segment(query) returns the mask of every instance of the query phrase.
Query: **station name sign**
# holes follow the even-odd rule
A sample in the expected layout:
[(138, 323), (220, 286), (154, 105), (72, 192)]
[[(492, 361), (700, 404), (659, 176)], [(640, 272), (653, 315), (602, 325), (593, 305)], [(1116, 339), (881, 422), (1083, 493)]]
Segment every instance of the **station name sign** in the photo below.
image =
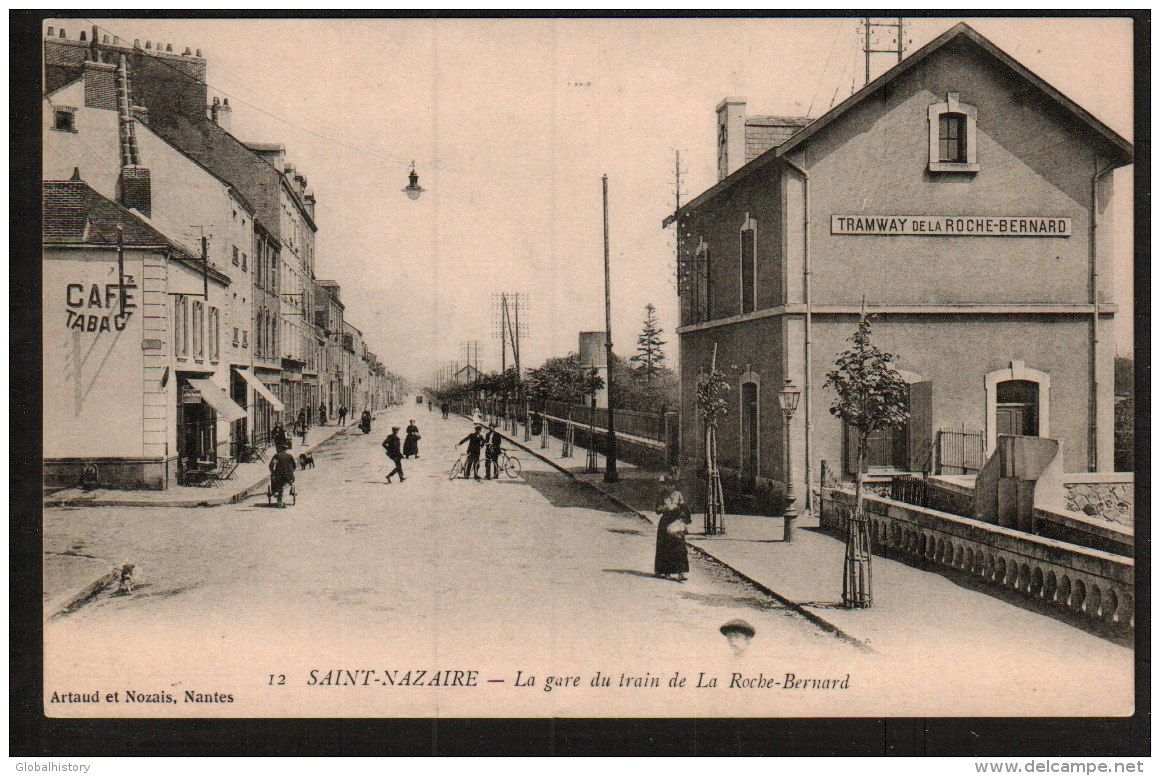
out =
[(903, 216), (832, 215), (831, 220), (831, 233), (835, 235), (944, 236), (1027, 237), (1070, 237), (1072, 233), (1072, 219), (1068, 217), (1042, 217), (1010, 216), (998, 217), (974, 216)]

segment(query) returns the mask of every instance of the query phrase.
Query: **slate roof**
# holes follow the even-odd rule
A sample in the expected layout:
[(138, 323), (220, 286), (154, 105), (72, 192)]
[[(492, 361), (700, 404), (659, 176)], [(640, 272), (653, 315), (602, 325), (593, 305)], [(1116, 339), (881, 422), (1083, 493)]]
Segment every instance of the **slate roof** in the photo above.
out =
[(42, 241), (45, 245), (85, 244), (94, 245), (117, 245), (117, 226), (121, 226), (125, 246), (167, 247), (178, 257), (192, 258), (185, 250), (133, 213), (95, 191), (89, 184), (78, 178), (66, 181), (43, 181), (43, 218)]

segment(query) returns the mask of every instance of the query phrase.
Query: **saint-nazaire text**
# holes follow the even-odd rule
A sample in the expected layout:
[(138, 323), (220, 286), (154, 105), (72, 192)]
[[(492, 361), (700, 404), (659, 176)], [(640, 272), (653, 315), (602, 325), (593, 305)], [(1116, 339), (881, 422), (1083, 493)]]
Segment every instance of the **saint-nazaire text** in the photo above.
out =
[(377, 685), (386, 686), (455, 687), (479, 687), (479, 670), (444, 669), (315, 669), (310, 671), (306, 682), (306, 686), (366, 686)]

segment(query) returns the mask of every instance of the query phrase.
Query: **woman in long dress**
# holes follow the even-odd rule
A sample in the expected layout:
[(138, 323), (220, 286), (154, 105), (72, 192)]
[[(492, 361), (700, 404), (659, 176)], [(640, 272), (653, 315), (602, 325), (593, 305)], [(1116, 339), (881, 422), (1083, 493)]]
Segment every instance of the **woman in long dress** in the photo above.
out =
[(657, 528), (657, 537), (654, 570), (655, 575), (662, 578), (674, 578), (678, 581), (684, 581), (689, 570), (686, 540), (687, 526), (692, 523), (690, 512), (679, 489), (675, 477), (667, 475), (661, 479), (661, 493), (655, 510), (660, 517)]
[(405, 458), (413, 456), (417, 458), (419, 457), (418, 443), (420, 439), (419, 430), (412, 419), (406, 429), (406, 434), (402, 451)]

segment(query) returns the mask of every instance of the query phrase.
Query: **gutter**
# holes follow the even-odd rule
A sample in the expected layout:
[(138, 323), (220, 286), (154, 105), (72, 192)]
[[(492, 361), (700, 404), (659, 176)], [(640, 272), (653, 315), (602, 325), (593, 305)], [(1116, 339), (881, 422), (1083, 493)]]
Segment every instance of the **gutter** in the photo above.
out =
[[(811, 511), (812, 502), (811, 475), (812, 407), (812, 300), (811, 287), (812, 273), (810, 232), (811, 222), (810, 193), (810, 173), (787, 157), (781, 157), (788, 167), (802, 176), (803, 182), (803, 289), (805, 312), (804, 341), (804, 366), (803, 395), (805, 428), (804, 441), (805, 467), (804, 471), (805, 511)], [(787, 472), (787, 479), (792, 478), (792, 473)]]
[(1092, 176), (1089, 250), (1090, 256), (1090, 278), (1092, 313), (1092, 329), (1090, 353), (1090, 381), (1088, 447), (1088, 471), (1095, 472), (1099, 470), (1098, 439), (1098, 422), (1099, 404), (1098, 400), (1099, 380), (1098, 374), (1099, 326), (1100, 303), (1099, 298), (1099, 273), (1098, 266), (1097, 233), (1099, 222), (1097, 210), (1098, 187), (1100, 179), (1114, 170), (1117, 166), (1114, 162), (1102, 170), (1098, 170), (1100, 156), (1096, 155), (1095, 160), (1096, 172)]

